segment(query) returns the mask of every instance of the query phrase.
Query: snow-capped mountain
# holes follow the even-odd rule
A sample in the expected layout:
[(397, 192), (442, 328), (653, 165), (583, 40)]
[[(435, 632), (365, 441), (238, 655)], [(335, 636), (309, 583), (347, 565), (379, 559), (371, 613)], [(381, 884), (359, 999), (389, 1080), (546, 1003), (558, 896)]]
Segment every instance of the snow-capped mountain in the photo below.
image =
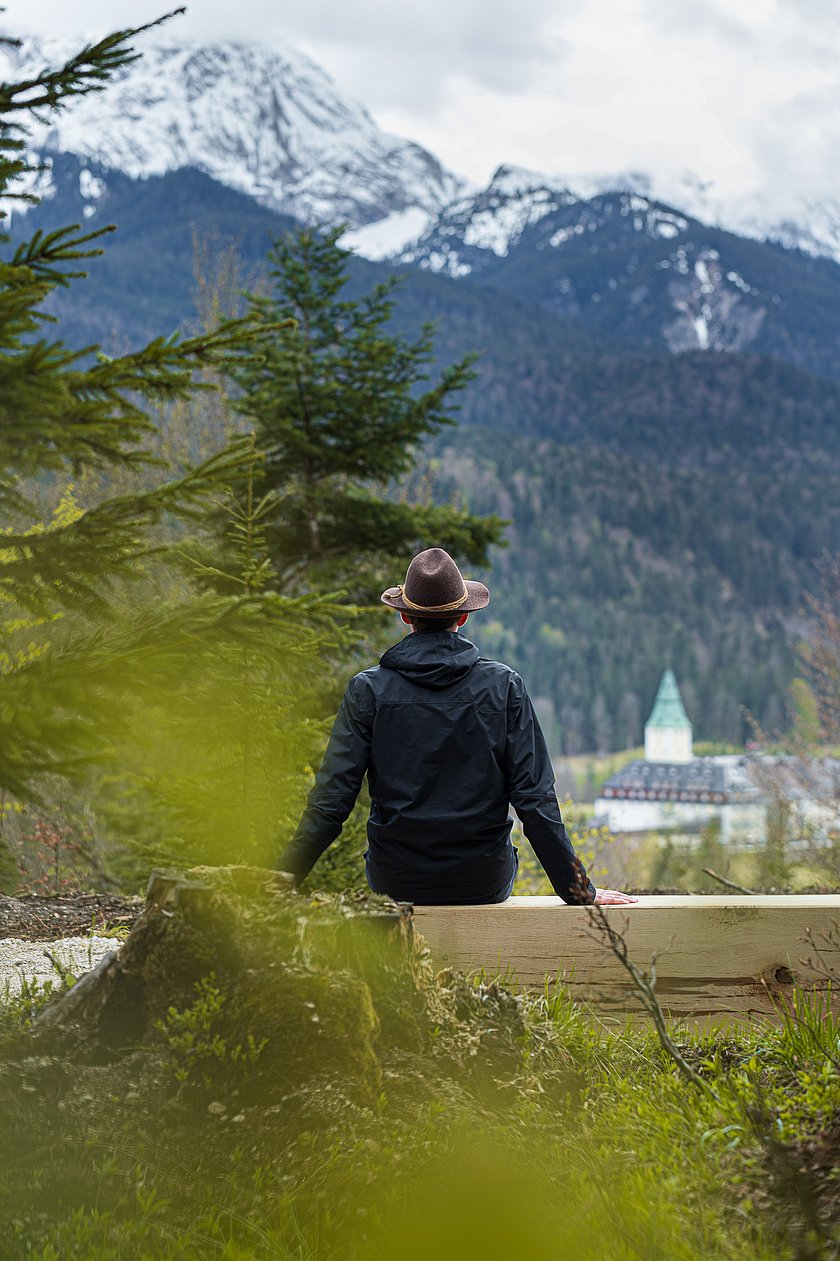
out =
[[(473, 281), (605, 336), (650, 349), (744, 351), (777, 355), (810, 370), (835, 375), (840, 358), (836, 261), (840, 261), (840, 207), (826, 202), (779, 216), (773, 206), (734, 201), (691, 173), (550, 177), (512, 166), (501, 166), (485, 189), (470, 187), (418, 144), (383, 133), (362, 105), (346, 100), (329, 76), (308, 58), (292, 50), (277, 51), (246, 43), (153, 43), (100, 92), (74, 100), (64, 112), (35, 127), (31, 145), (46, 167), (31, 176), (30, 187), (66, 221), (109, 222), (119, 205), (121, 228), (131, 230), (124, 183), (141, 179), (163, 227), (169, 215), (196, 219), (194, 174), (205, 180), (201, 221), (210, 225), (214, 214), (242, 219), (224, 198), (243, 195), (253, 209), (312, 223), (349, 223), (345, 243), (367, 256)], [(0, 51), (0, 76), (14, 81), (45, 65), (60, 65), (83, 41), (29, 41)], [(264, 258), (265, 232), (258, 232), (252, 249)], [(3, 207), (17, 217), (30, 212), (18, 201)], [(805, 255), (778, 249), (766, 241), (798, 247)]]
[[(485, 190), (455, 199), (419, 239), (398, 253), (398, 261), (427, 271), (473, 282), (629, 344), (678, 352), (697, 350), (766, 353), (790, 359), (813, 370), (834, 375), (840, 360), (840, 347), (832, 322), (840, 297), (840, 274), (835, 261), (805, 255), (713, 225), (639, 191), (638, 178), (625, 190), (603, 191), (570, 187), (521, 169), (502, 167)], [(816, 322), (812, 313), (819, 308), (823, 316)]]
[(394, 258), (455, 277), (470, 274), (488, 252), (503, 258), (517, 245), (524, 232), (560, 207), (588, 203), (604, 195), (624, 194), (626, 210), (637, 231), (667, 239), (676, 235), (678, 223), (684, 228), (691, 219), (752, 239), (768, 241), (840, 261), (840, 202), (803, 200), (797, 212), (777, 217), (771, 204), (760, 209), (752, 199), (733, 199), (689, 172), (653, 176), (640, 172), (582, 177), (551, 176), (510, 165), (500, 166), (485, 189), (466, 191), (445, 208), (417, 239), (394, 252)]
[[(640, 316), (655, 288), (660, 336), (670, 350), (708, 349), (735, 350), (747, 348), (760, 330), (771, 295), (764, 295), (721, 257), (720, 249), (697, 238), (698, 222), (633, 190), (583, 194), (519, 168), (501, 167), (486, 190), (453, 202), (418, 241), (400, 251), (399, 261), (453, 277), (476, 276), (501, 287), (524, 291), (563, 317), (592, 320), (600, 303), (605, 311), (618, 304)], [(529, 273), (528, 256), (541, 255), (538, 277)], [(502, 261), (518, 250), (517, 259), (506, 266)]]
[[(464, 184), (421, 146), (382, 131), (363, 106), (344, 97), (324, 70), (296, 50), (278, 51), (247, 43), (186, 44), (168, 43), (144, 47), (143, 56), (117, 74), (104, 90), (75, 100), (65, 112), (34, 131), (32, 148), (39, 153), (70, 152), (138, 178), (192, 166), (268, 207), (310, 222), (346, 222), (355, 228), (380, 224), (371, 244), (389, 252), (406, 239), (417, 235), (430, 217), (462, 191)], [(41, 41), (29, 37), (19, 49), (3, 49), (0, 70), (3, 79), (14, 79), (45, 65), (58, 65), (78, 49), (80, 40)], [(41, 175), (37, 193), (50, 195), (49, 174)], [(90, 186), (92, 204), (102, 188)]]
[(560, 207), (578, 203), (582, 199), (567, 186), (546, 180), (544, 176), (518, 167), (502, 166), (496, 172), (486, 189), (463, 195), (446, 207), (417, 240), (403, 247), (398, 256), (399, 261), (458, 278), (471, 274), (492, 256), (505, 257), (519, 242), (524, 232)]
[[(146, 177), (192, 166), (267, 207), (309, 222), (347, 222), (352, 230), (346, 242), (367, 257), (409, 260), (456, 276), (466, 274), (477, 247), (504, 257), (526, 228), (567, 200), (588, 201), (601, 194), (621, 192), (678, 208), (680, 214), (756, 239), (769, 240), (840, 260), (840, 200), (789, 202), (736, 198), (689, 172), (668, 172), (546, 176), (511, 166), (502, 166), (485, 189), (477, 190), (418, 144), (383, 132), (362, 104), (347, 99), (325, 71), (301, 52), (241, 42), (201, 44), (185, 42), (144, 43), (142, 57), (118, 73), (103, 92), (76, 99), (63, 114), (33, 132), (33, 148), (40, 153), (71, 153), (133, 177)], [(43, 40), (31, 37), (18, 48), (0, 48), (0, 76), (11, 80), (45, 65), (57, 65), (79, 49), (80, 39)], [(52, 187), (48, 171), (29, 190), (49, 197)], [(90, 183), (89, 214), (94, 215), (102, 183)]]

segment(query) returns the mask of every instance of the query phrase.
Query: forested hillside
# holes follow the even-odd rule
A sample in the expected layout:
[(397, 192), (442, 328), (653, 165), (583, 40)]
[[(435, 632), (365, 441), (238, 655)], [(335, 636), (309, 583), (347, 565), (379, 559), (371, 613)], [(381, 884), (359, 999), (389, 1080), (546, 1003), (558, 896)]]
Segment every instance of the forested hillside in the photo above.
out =
[[(478, 643), (523, 670), (540, 702), (555, 752), (635, 745), (662, 667), (674, 665), (698, 738), (740, 742), (750, 733), (745, 708), (770, 730), (785, 724), (785, 692), (793, 673), (792, 641), (804, 594), (816, 586), (815, 558), (840, 545), (838, 385), (776, 357), (639, 349), (645, 327), (564, 316), (539, 305), (538, 272), (523, 256), (488, 265), (475, 281), (403, 267), (392, 325), (412, 337), (424, 320), (439, 320), (436, 352), (448, 364), (474, 349), (480, 353), (477, 380), (459, 397), (461, 426), (429, 449), (430, 475), (414, 476), (411, 491), (509, 518), (508, 549), (495, 553), (490, 614), (472, 624)], [(140, 181), (86, 164), (98, 192), (94, 208), (77, 158), (67, 154), (54, 163), (55, 196), (12, 224), (17, 235), (75, 220), (119, 225), (103, 260), (93, 260), (89, 280), (51, 298), (51, 308), (76, 341), (100, 338), (107, 348), (134, 345), (157, 329), (189, 324), (195, 309), (195, 239), (206, 263), (233, 242), (240, 257), (243, 284), (257, 285), (271, 239), (292, 223), (198, 172), (186, 170)], [(739, 243), (801, 282), (812, 275), (826, 301), (838, 266), (753, 242)], [(351, 261), (351, 291), (359, 295), (393, 269), (358, 258)], [(811, 328), (826, 364), (834, 353), (832, 324), (818, 315)]]
[[(508, 308), (509, 327), (496, 328), (480, 306), (467, 307), (468, 287), (451, 280), (442, 343), (453, 356), (471, 343), (484, 349), (477, 382), (463, 399), (460, 434), (432, 473), (437, 496), (460, 495), (473, 511), (496, 510), (511, 521), (508, 550), (495, 555), (492, 615), (473, 622), (473, 634), (486, 652), (503, 656), (522, 669), (542, 703), (543, 718), (556, 751), (631, 747), (638, 744), (662, 668), (670, 663), (677, 673), (698, 738), (741, 744), (751, 736), (755, 719), (768, 731), (784, 729), (795, 642), (805, 595), (816, 588), (816, 558), (840, 547), (840, 391), (835, 384), (771, 359), (743, 355), (643, 354), (597, 345), (577, 325), (568, 329), (527, 308)], [(431, 292), (412, 278), (403, 309), (417, 319), (435, 311)]]
[(785, 694), (791, 673), (790, 635), (797, 633), (797, 612), (813, 582), (812, 558), (839, 530), (836, 473), (813, 470), (745, 475), (742, 469), (683, 469), (601, 449), (559, 445), (549, 440), (484, 433), (480, 443), (463, 433), (432, 461), (432, 477), (439, 496), (462, 494), (475, 512), (492, 506), (511, 521), (508, 550), (497, 553), (490, 581), (494, 598), (488, 612), (471, 620), (471, 633), (485, 652), (517, 663), (541, 704), (541, 714), (554, 747), (569, 752), (637, 746), (664, 664), (674, 667), (698, 738), (743, 743), (751, 731), (743, 706), (771, 732), (785, 726)]

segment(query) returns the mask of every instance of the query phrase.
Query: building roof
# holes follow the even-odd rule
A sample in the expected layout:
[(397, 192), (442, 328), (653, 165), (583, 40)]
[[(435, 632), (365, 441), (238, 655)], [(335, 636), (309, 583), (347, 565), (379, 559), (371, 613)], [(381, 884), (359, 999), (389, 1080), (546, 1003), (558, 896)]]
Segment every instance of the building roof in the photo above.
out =
[(691, 723), (687, 716), (673, 671), (669, 668), (663, 673), (653, 707), (646, 726), (660, 728), (691, 728)]
[(774, 755), (751, 760), (750, 776), (764, 794), (771, 799), (779, 794), (788, 801), (805, 800), (820, 802), (832, 807), (836, 813), (840, 797), (840, 759), (830, 757), (820, 758), (803, 758), (794, 756)]
[(765, 796), (749, 776), (746, 758), (737, 756), (712, 758), (698, 758), (686, 763), (670, 763), (641, 760), (631, 762), (610, 778), (603, 786), (598, 796), (602, 798), (627, 798), (659, 800), (707, 801), (755, 800)]
[(770, 803), (778, 792), (788, 801), (810, 801), (824, 804), (836, 813), (840, 792), (840, 758), (810, 759), (787, 755), (775, 756), (718, 755), (698, 758), (686, 763), (668, 763), (639, 760), (629, 763), (608, 779), (597, 794), (597, 800), (609, 799), (698, 802), (711, 803)]

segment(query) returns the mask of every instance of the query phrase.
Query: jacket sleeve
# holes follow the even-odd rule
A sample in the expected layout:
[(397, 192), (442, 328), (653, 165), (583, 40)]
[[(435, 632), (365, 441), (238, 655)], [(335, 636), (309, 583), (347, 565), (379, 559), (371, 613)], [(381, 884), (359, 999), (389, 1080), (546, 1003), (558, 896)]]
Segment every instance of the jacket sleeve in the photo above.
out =
[(507, 771), (509, 799), (522, 823), (524, 832), (558, 896), (570, 904), (592, 904), (596, 892), (566, 833), (556, 796), (553, 770), (542, 730), (523, 682), (518, 675), (514, 675), (508, 698), (507, 721)]
[(356, 675), (348, 684), (335, 721), (324, 758), (308, 797), (306, 808), (290, 843), (278, 860), (278, 869), (292, 873), (298, 882), (303, 880), (321, 855), (338, 836), (355, 803), (368, 767), (372, 724), (372, 706), (365, 696), (367, 689)]

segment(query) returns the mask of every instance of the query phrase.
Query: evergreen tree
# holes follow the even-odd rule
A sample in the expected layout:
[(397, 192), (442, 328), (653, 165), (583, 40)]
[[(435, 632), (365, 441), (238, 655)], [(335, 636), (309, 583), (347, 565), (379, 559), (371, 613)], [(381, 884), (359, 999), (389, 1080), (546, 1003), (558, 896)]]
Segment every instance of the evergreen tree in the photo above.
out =
[(357, 600), (369, 600), (420, 547), (442, 545), (464, 563), (486, 564), (488, 546), (499, 541), (502, 524), (495, 515), (479, 518), (458, 507), (408, 502), (396, 492), (400, 479), (413, 468), (421, 441), (452, 422), (453, 397), (473, 379), (472, 355), (443, 370), (436, 381), (428, 385), (433, 354), (433, 327), (426, 324), (413, 342), (389, 330), (395, 280), (377, 285), (359, 301), (345, 297), (348, 253), (340, 247), (341, 228), (320, 234), (308, 229), (277, 241), (270, 254), (273, 295), (252, 298), (252, 313), (267, 326), (295, 319), (296, 329), (272, 339), (267, 351), (241, 358), (230, 373), (240, 392), (235, 406), (252, 424), (265, 461), (262, 491), (275, 490), (280, 498), (266, 536), (281, 590), (294, 592), (342, 586)]
[[(44, 304), (56, 290), (84, 277), (78, 263), (99, 253), (103, 230), (85, 234), (76, 226), (34, 236), (0, 261), (0, 514), (0, 672), (4, 691), (0, 714), (0, 793), (35, 801), (52, 774), (87, 776), (115, 746), (123, 718), (140, 695), (146, 697), (145, 720), (154, 721), (179, 692), (174, 685), (202, 672), (231, 645), (249, 644), (278, 662), (277, 634), (303, 654), (307, 611), (282, 609), (262, 599), (254, 584), (226, 599), (181, 593), (181, 598), (161, 603), (149, 557), (165, 548), (160, 524), (168, 514), (199, 515), (209, 490), (226, 485), (254, 463), (249, 441), (242, 440), (174, 480), (152, 482), (155, 424), (148, 412), (150, 404), (186, 396), (195, 389), (195, 370), (229, 369), (233, 358), (269, 331), (249, 317), (228, 322), (194, 337), (160, 336), (141, 349), (111, 359), (92, 346), (74, 349), (49, 338)], [(104, 87), (111, 73), (135, 58), (130, 42), (148, 26), (120, 31), (84, 49), (64, 65), (21, 82), (0, 85), (0, 196), (16, 197), (20, 179), (34, 172), (26, 153), (26, 123), (35, 113), (43, 120), (78, 95)], [(96, 479), (115, 470), (137, 475), (131, 489), (82, 504), (76, 497), (69, 479)], [(230, 693), (238, 677), (241, 653), (220, 673)], [(133, 604), (125, 592), (131, 582), (140, 592)], [(43, 510), (51, 492), (53, 511)]]
[[(250, 320), (231, 321), (195, 338), (159, 337), (143, 348), (113, 359), (96, 353), (96, 347), (71, 349), (42, 335), (49, 320), (42, 307), (53, 291), (85, 276), (75, 265), (102, 252), (96, 242), (111, 227), (80, 235), (76, 224), (45, 235), (38, 231), (8, 259), (0, 259), (0, 507), (5, 517), (0, 588), (6, 601), (37, 612), (55, 602), (65, 608), (105, 601), (108, 581), (132, 573), (134, 562), (146, 543), (145, 528), (169, 509), (188, 504), (207, 487), (208, 479), (236, 466), (240, 459), (212, 457), (208, 465), (182, 479), (135, 494), (116, 497), (44, 529), (40, 525), (36, 480), (113, 466), (136, 470), (150, 463), (147, 441), (156, 428), (144, 407), (151, 401), (180, 397), (194, 388), (193, 374), (196, 366), (223, 365), (257, 334)], [(127, 43), (145, 27), (119, 32), (90, 47), (59, 69), (20, 83), (0, 85), (0, 196), (33, 201), (32, 195), (15, 193), (15, 182), (35, 169), (24, 155), (25, 128), (18, 115), (61, 109), (70, 97), (103, 87), (109, 73), (135, 58)]]

